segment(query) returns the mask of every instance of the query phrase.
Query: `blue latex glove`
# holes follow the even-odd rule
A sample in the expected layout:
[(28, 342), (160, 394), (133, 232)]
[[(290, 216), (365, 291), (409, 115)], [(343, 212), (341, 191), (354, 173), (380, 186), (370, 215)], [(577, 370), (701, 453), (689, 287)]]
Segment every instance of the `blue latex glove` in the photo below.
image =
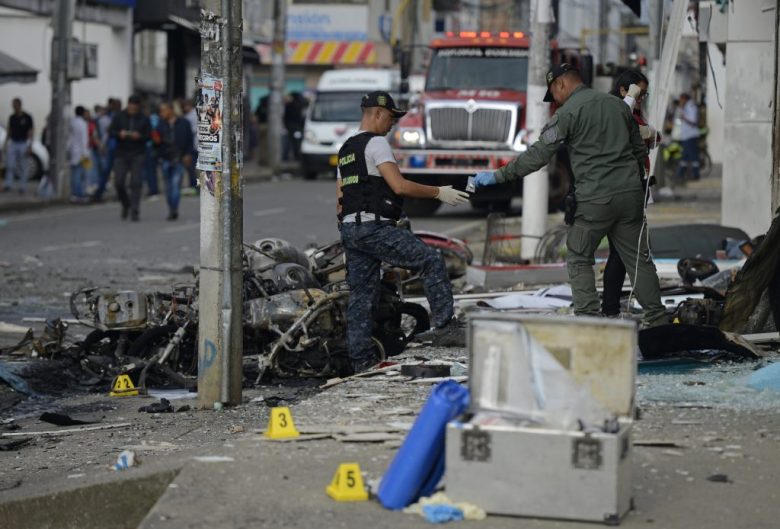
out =
[(464, 518), (463, 511), (459, 508), (453, 505), (426, 505), (422, 507), (424, 518), (431, 523), (446, 523), (452, 521), (462, 521)]
[(495, 173), (494, 171), (481, 171), (477, 172), (474, 178), (474, 183), (476, 187), (480, 187), (494, 185), (497, 183)]

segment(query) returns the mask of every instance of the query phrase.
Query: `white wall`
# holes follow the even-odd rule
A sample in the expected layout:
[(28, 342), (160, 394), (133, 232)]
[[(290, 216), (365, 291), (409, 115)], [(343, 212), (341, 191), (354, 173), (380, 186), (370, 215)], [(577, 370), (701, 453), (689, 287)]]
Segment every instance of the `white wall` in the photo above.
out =
[(118, 97), (124, 103), (131, 94), (133, 58), (132, 51), (132, 30), (115, 31), (109, 26), (77, 22), (74, 26), (74, 35), (81, 41), (93, 42), (98, 44), (98, 77), (94, 79), (88, 79), (72, 82), (72, 101), (74, 105), (80, 104), (91, 107), (99, 103), (104, 105), (108, 97)]
[(774, 13), (762, 12), (765, 2), (736, 2), (729, 4), (726, 87), (722, 213), (722, 224), (740, 227), (753, 237), (766, 232), (771, 221), (773, 103), (777, 72), (774, 41), (776, 31)]
[[(20, 97), (27, 112), (33, 116), (38, 138), (50, 109), (51, 94), (50, 71), (50, 50), (52, 34), (49, 17), (33, 16), (22, 11), (0, 8), (0, 49), (39, 71), (36, 83), (29, 84), (9, 83), (0, 85), (0, 122), (5, 124), (11, 112), (11, 100), (15, 97)], [(81, 41), (98, 44), (98, 78), (72, 82), (72, 102), (74, 106), (81, 104), (90, 108), (98, 103), (104, 104), (109, 96), (120, 97), (124, 102), (131, 93), (132, 47), (129, 30), (117, 31), (108, 26), (89, 23), (75, 22), (73, 36)]]

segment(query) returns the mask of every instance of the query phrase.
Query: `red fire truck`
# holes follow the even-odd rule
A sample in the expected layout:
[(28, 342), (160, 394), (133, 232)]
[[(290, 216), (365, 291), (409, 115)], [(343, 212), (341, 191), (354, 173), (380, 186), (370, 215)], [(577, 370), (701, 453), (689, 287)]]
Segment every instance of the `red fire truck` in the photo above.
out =
[[(465, 188), (467, 177), (481, 170), (498, 169), (527, 148), (525, 124), (526, 94), (530, 40), (521, 32), (462, 32), (433, 40), (424, 90), (407, 115), (400, 120), (392, 137), (395, 157), (404, 176), (416, 182), (432, 185), (452, 185), (461, 189)], [(482, 188), (472, 195), (473, 207), (507, 210), (513, 196), (522, 196), (522, 181), (511, 184)], [(550, 207), (558, 207), (568, 190), (569, 182), (568, 164), (556, 159), (550, 166)], [(441, 203), (434, 200), (406, 199), (404, 208), (411, 216), (432, 215)], [(553, 48), (553, 61), (564, 55), (567, 61), (577, 60), (576, 52), (563, 54)]]

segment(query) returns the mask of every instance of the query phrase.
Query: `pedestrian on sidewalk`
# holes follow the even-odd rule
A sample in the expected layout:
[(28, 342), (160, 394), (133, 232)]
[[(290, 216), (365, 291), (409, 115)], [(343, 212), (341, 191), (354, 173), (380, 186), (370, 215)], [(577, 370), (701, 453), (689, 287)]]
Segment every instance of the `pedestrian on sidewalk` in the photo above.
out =
[[(109, 131), (109, 136), (117, 141), (114, 162), (117, 195), (121, 203), (121, 219), (127, 219), (130, 214), (131, 221), (139, 221), (139, 215), (144, 163), (146, 151), (146, 144), (150, 136), (150, 126), (148, 118), (140, 112), (141, 99), (133, 94), (128, 100), (127, 108), (116, 115), (111, 124)], [(129, 194), (126, 183), (128, 175), (130, 175)]]
[(26, 192), (29, 169), (29, 157), (31, 152), (34, 130), (32, 117), (22, 110), (22, 102), (20, 98), (13, 98), (12, 103), (13, 112), (8, 120), (7, 133), (4, 148), (6, 152), (6, 170), (3, 191), (12, 191), (15, 176), (19, 183), (18, 190), (21, 195)]
[(188, 181), (191, 194), (197, 194), (197, 174), (196, 167), (198, 152), (197, 125), (198, 117), (191, 99), (183, 98), (181, 101), (181, 105), (183, 116), (186, 119), (190, 126), (192, 137), (192, 143), (190, 151), (192, 163), (187, 167)]
[(546, 76), (548, 89), (543, 101), (555, 101), (559, 106), (552, 118), (541, 131), (538, 140), (525, 151), (499, 170), (478, 172), (475, 178), (475, 185), (483, 186), (514, 181), (538, 170), (547, 164), (562, 145), (568, 148), (575, 182), (575, 209), (571, 213), (567, 237), (567, 267), (572, 289), (575, 314), (599, 316), (600, 308), (593, 267), (595, 263), (594, 254), (604, 235), (612, 241), (628, 271), (638, 300), (644, 308), (644, 325), (653, 326), (668, 323), (665, 307), (661, 302), (658, 276), (644, 235), (644, 191), (642, 185), (647, 148), (641, 137), (638, 126), (628, 106), (616, 97), (585, 87), (578, 70), (568, 63), (551, 67)]
[(75, 115), (71, 118), (69, 130), (68, 145), (68, 158), (70, 166), (71, 178), (71, 194), (70, 199), (71, 203), (83, 203), (87, 201), (86, 192), (87, 171), (91, 166), (91, 156), (89, 146), (89, 141), (88, 124), (85, 118), (87, 112), (85, 107), (79, 105), (75, 109)]
[(680, 138), (682, 149), (682, 157), (678, 164), (677, 170), (675, 178), (678, 183), (684, 183), (687, 177), (687, 173), (689, 168), (691, 169), (691, 180), (700, 180), (699, 139), (700, 134), (699, 125), (699, 108), (688, 93), (682, 93), (679, 98), (679, 106), (677, 111), (680, 119)]
[[(627, 70), (619, 76), (610, 94), (623, 100), (630, 108), (648, 152), (660, 145), (661, 135), (651, 126), (647, 123), (642, 113), (642, 104), (648, 96), (649, 82), (646, 76), (640, 72), (633, 70)], [(612, 240), (608, 238), (609, 244), (609, 255), (604, 268), (603, 279), (602, 308), (602, 315), (609, 317), (617, 317), (620, 313), (620, 299), (626, 275), (626, 269)], [(653, 184), (650, 178), (650, 158), (646, 155), (644, 163), (645, 172), (648, 177), (643, 180), (647, 196), (650, 192), (646, 187)]]
[[(96, 119), (94, 119), (89, 109), (85, 109), (83, 117), (87, 124), (88, 130), (88, 144), (90, 156), (89, 166), (86, 170), (85, 185), (85, 190), (87, 197), (91, 196), (96, 192), (100, 176), (99, 141), (100, 143)], [(99, 115), (96, 111), (96, 116)]]
[(438, 187), (419, 184), (406, 179), (401, 174), (389, 144), (385, 137), (398, 119), (407, 112), (397, 108), (391, 96), (386, 92), (377, 91), (362, 96), (362, 118), (359, 131), (346, 140), (338, 155), (337, 184), (337, 215), (346, 258), (347, 280), (350, 290), (347, 312), (347, 341), (352, 370), (356, 373), (367, 370), (380, 360), (372, 339), (372, 314), (380, 282), (380, 267), (382, 262), (420, 272), (426, 296), (430, 305), (435, 327), (430, 336), (435, 342), (440, 337), (460, 331), (454, 318), (453, 299), (449, 278), (442, 256), (425, 244), (408, 229), (396, 225), (402, 214), (403, 197), (436, 199), (451, 205), (463, 204), (468, 200), (468, 194), (448, 186)]
[(98, 115), (96, 119), (99, 138), (99, 168), (97, 189), (90, 199), (94, 202), (102, 202), (105, 191), (113, 168), (117, 139), (110, 135), (110, 127), (114, 117), (121, 111), (121, 103), (118, 99), (112, 98), (108, 98), (107, 105)]
[(265, 95), (260, 98), (255, 111), (255, 115), (257, 123), (257, 141), (258, 145), (257, 162), (260, 166), (268, 165), (269, 160), (268, 145), (268, 112), (269, 96)]
[(165, 102), (159, 106), (159, 113), (160, 121), (158, 127), (160, 143), (157, 147), (158, 157), (161, 163), (166, 190), (166, 197), (169, 209), (167, 220), (176, 220), (178, 216), (178, 209), (181, 193), (181, 186), (183, 177), (186, 170), (192, 163), (191, 149), (192, 145), (192, 133), (190, 124), (185, 118), (176, 116), (171, 103)]
[(296, 162), (300, 161), (300, 150), (302, 141), (305, 118), (306, 101), (300, 92), (292, 92), (288, 97), (284, 107), (283, 118), (283, 122), (286, 133), (287, 140), (285, 144), (284, 160)]
[(159, 133), (158, 128), (160, 121), (156, 106), (146, 107), (145, 113), (148, 117), (150, 125), (150, 136), (145, 146), (145, 158), (143, 167), (144, 181), (147, 186), (147, 197), (155, 197), (159, 194), (158, 175), (158, 164), (157, 155), (155, 151), (156, 146), (159, 142)]

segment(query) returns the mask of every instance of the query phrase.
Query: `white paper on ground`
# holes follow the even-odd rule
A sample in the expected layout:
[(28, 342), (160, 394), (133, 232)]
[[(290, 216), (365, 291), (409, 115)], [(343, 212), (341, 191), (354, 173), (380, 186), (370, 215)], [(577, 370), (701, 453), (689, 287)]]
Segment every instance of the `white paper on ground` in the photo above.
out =
[(535, 294), (521, 294), (511, 294), (490, 300), (485, 300), (484, 304), (493, 308), (500, 309), (518, 309), (522, 308), (529, 309), (550, 309), (563, 308), (571, 306), (571, 302), (557, 297), (542, 296)]

